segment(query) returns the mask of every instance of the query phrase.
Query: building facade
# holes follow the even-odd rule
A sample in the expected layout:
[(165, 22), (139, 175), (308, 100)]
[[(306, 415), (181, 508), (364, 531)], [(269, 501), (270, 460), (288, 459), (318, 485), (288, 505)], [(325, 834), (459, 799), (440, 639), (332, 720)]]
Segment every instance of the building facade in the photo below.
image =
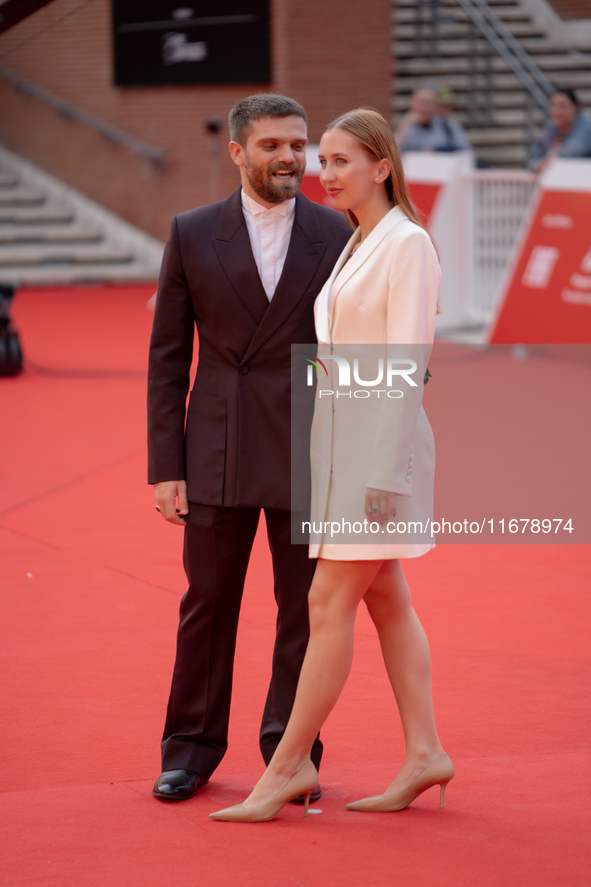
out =
[[(299, 100), (308, 111), (310, 141), (318, 141), (325, 123), (353, 106), (372, 105), (390, 118), (392, 103), (392, 33), (390, 0), (272, 0), (270, 12), (270, 81), (261, 83), (136, 86), (116, 86), (114, 80), (111, 0), (55, 0), (0, 36), (0, 142), (154, 236), (165, 239), (171, 215), (226, 196), (239, 182), (238, 172), (229, 159), (227, 117), (230, 108), (243, 96), (260, 91), (280, 92)], [(79, 111), (152, 147), (167, 151), (164, 169), (117, 143), (110, 142), (80, 118)], [(38, 91), (67, 103), (61, 112)], [(216, 135), (207, 124), (220, 120), (224, 123)], [(189, 14), (189, 7), (175, 11)]]

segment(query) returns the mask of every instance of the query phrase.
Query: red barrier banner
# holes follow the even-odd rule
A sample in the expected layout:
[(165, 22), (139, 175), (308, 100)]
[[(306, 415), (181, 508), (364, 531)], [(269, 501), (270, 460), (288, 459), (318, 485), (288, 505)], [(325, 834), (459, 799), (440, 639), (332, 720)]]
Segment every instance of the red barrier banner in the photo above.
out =
[[(436, 200), (442, 189), (442, 183), (426, 183), (409, 181), (408, 188), (411, 198), (425, 224), (429, 225), (432, 220)], [(317, 175), (304, 175), (300, 192), (313, 201), (326, 206), (334, 207), (334, 203), (323, 187)]]
[(408, 181), (407, 183), (409, 194), (425, 225), (429, 228), (433, 222), (434, 210), (437, 198), (445, 186), (441, 183), (430, 183)]
[[(490, 343), (591, 343), (591, 163), (584, 161), (562, 161), (559, 166), (577, 164), (550, 176), (540, 184), (541, 191), (526, 228), (500, 301), (500, 306), (489, 337)], [(553, 187), (561, 181), (565, 184), (565, 188)], [(580, 176), (581, 167), (586, 176)], [(573, 173), (580, 173), (575, 180)]]
[(335, 208), (334, 202), (322, 185), (317, 174), (306, 174), (303, 178), (301, 188), (301, 193), (312, 201), (331, 208)]

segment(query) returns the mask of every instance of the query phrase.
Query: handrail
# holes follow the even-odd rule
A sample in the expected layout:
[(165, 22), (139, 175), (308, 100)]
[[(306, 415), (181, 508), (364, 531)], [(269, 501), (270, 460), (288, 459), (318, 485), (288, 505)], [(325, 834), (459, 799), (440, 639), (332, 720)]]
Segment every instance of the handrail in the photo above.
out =
[(481, 33), (513, 72), (542, 109), (546, 112), (548, 104), (548, 97), (554, 90), (550, 81), (490, 7), (485, 0), (455, 0), (461, 7)]
[(145, 158), (151, 162), (156, 169), (164, 169), (167, 165), (167, 149), (153, 147), (144, 142), (129, 135), (121, 130), (59, 98), (46, 90), (4, 67), (0, 67), (0, 77), (12, 84), (22, 93), (36, 98), (53, 108), (65, 118), (79, 122), (93, 129), (109, 142), (120, 145), (128, 150)]
[(505, 24), (489, 5), (485, 0), (472, 0), (481, 10), (485, 16), (489, 19), (491, 24), (506, 43), (511, 47), (526, 69), (528, 69), (532, 76), (544, 91), (549, 95), (554, 92), (554, 86), (547, 76), (540, 68)]

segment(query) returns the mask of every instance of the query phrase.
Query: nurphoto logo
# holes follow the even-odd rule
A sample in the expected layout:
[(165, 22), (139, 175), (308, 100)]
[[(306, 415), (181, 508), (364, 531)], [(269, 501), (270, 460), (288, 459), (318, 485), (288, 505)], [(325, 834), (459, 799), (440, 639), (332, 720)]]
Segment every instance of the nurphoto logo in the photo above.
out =
[[(377, 359), (377, 374), (375, 378), (369, 379), (362, 379), (360, 373), (359, 358), (353, 358), (353, 381), (362, 388), (354, 391), (342, 392), (331, 390), (319, 390), (318, 397), (329, 396), (346, 396), (351, 397), (351, 392), (355, 397), (368, 398), (373, 393), (379, 397), (382, 393), (391, 398), (400, 398), (404, 396), (404, 392), (393, 388), (394, 382), (405, 381), (408, 386), (416, 388), (419, 384), (411, 377), (417, 370), (417, 364), (414, 360), (407, 358), (388, 358)], [(334, 361), (338, 368), (338, 388), (351, 388), (351, 366), (349, 360), (341, 355), (327, 355), (313, 356), (307, 353), (304, 357), (307, 363), (307, 386), (314, 386), (314, 367), (322, 378), (329, 378), (329, 373), (324, 361)], [(380, 390), (377, 386), (385, 383), (386, 388)]]

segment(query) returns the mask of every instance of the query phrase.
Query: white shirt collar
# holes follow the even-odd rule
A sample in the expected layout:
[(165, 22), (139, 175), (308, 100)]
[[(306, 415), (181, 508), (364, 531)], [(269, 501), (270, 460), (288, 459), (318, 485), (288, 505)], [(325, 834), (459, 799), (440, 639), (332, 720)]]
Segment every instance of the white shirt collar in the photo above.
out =
[(252, 215), (257, 215), (264, 212), (272, 212), (284, 217), (294, 212), (295, 208), (296, 198), (291, 198), (273, 206), (271, 208), (263, 206), (254, 200), (242, 189), (241, 192), (242, 205), (244, 209)]

